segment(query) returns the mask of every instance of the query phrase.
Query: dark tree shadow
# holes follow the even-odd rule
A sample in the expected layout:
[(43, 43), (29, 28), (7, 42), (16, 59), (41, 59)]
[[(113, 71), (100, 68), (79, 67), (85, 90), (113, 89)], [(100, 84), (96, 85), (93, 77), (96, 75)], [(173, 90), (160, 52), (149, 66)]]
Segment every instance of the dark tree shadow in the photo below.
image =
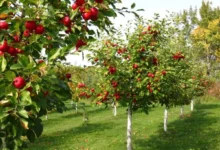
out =
[(200, 104), (195, 107), (195, 111), (176, 121), (172, 122), (168, 124), (168, 131), (166, 134), (163, 130), (163, 124), (160, 125), (161, 130), (159, 130), (155, 136), (152, 136), (145, 140), (141, 139), (138, 139), (134, 141), (135, 145), (141, 150), (215, 150), (219, 149), (220, 137), (220, 129), (218, 128), (212, 127), (220, 121), (220, 115), (219, 117), (212, 115), (213, 113), (208, 112), (203, 109), (215, 109), (220, 111), (220, 105), (212, 104)]

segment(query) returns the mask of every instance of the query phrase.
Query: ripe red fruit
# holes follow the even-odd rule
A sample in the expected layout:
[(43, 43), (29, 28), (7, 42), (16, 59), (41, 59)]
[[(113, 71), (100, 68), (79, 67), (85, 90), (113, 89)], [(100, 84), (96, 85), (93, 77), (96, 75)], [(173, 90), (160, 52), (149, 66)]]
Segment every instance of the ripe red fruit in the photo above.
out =
[(24, 52), (24, 51), (18, 48), (15, 48), (16, 52), (16, 54), (23, 54)]
[(167, 72), (164, 70), (162, 71), (162, 75), (166, 75)]
[(148, 73), (148, 77), (150, 77), (154, 78), (156, 76), (152, 73)]
[(116, 99), (116, 100), (120, 99), (120, 92), (119, 94), (118, 92), (114, 94), (114, 96)]
[(38, 34), (43, 34), (45, 30), (45, 29), (42, 25), (38, 25), (35, 30), (35, 33)]
[(77, 52), (79, 48), (83, 46), (87, 45), (87, 43), (80, 39), (78, 40), (77, 41), (76, 46), (76, 50)]
[(112, 74), (116, 73), (116, 69), (117, 68), (113, 67), (110, 66), (108, 70), (110, 74)]
[(31, 31), (35, 30), (37, 26), (35, 21), (26, 21), (25, 24), (26, 29), (30, 30)]
[(62, 22), (66, 27), (67, 25), (67, 27), (71, 25), (71, 20), (69, 16), (65, 16), (62, 18)]
[(4, 52), (8, 50), (9, 46), (8, 45), (7, 40), (4, 40), (2, 44), (0, 46), (0, 51)]
[(67, 79), (70, 79), (71, 78), (71, 74), (69, 73), (68, 73), (65, 75)]
[(85, 86), (85, 84), (83, 83), (78, 83), (78, 88), (84, 88)]
[(42, 92), (44, 93), (44, 97), (48, 96), (49, 95), (49, 91), (44, 91), (46, 92)]
[(20, 42), (20, 39), (19, 34), (18, 36), (17, 34), (13, 36), (14, 42)]
[(31, 93), (33, 89), (31, 86), (26, 89), (26, 90), (30, 92)]
[(79, 7), (79, 9), (80, 13), (84, 13), (85, 11), (85, 7), (81, 7), (83, 6)]
[(158, 59), (154, 57), (153, 60), (153, 64), (156, 65), (158, 64)]
[(85, 2), (85, 0), (76, 0), (75, 3), (79, 6), (83, 5)]
[(118, 86), (118, 82), (116, 81), (112, 81), (111, 83), (114, 88)]
[(95, 2), (100, 3), (104, 2), (102, 1), (104, 0), (95, 0)]
[(82, 16), (84, 20), (88, 20), (91, 19), (92, 15), (91, 11), (90, 11), (83, 13)]
[(79, 7), (76, 2), (72, 4), (72, 9), (75, 10)]
[(89, 91), (94, 92), (95, 92), (95, 89), (93, 88)]
[(13, 83), (14, 87), (18, 89), (22, 89), (26, 84), (26, 83), (23, 77), (17, 76), (19, 77), (16, 77), (13, 81)]
[(44, 60), (38, 60), (38, 62), (39, 64), (44, 62)]
[(0, 51), (0, 57), (4, 55), (4, 52)]
[(26, 29), (23, 33), (23, 34), (25, 37), (29, 37), (30, 35), (30, 30)]
[(98, 18), (98, 14), (99, 12), (97, 8), (96, 7), (92, 7), (91, 9), (90, 7), (91, 15), (91, 20), (96, 21)]
[(95, 58), (94, 61), (96, 62), (100, 59), (97, 58)]
[(133, 68), (136, 69), (139, 67), (138, 64), (133, 64)]
[(7, 53), (8, 53), (12, 56), (16, 56), (17, 52), (14, 47), (9, 47), (7, 51)]
[(7, 30), (8, 28), (9, 27), (7, 22), (5, 21), (0, 21), (0, 29), (4, 29)]

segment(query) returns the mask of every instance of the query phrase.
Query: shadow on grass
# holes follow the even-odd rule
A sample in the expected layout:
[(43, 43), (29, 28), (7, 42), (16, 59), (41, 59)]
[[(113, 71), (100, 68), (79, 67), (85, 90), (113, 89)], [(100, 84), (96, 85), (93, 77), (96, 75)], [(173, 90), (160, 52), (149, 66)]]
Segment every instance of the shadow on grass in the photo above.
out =
[[(78, 110), (78, 113), (75, 112), (75, 109), (71, 109), (73, 110), (64, 111), (66, 112), (60, 113), (56, 112), (57, 115), (60, 115), (60, 117), (52, 118), (50, 118), (50, 113), (48, 116), (48, 120), (44, 120), (43, 123), (44, 125), (53, 123), (54, 121), (58, 121), (61, 119), (59, 118), (71, 119), (71, 118), (73, 119), (77, 117), (81, 117), (79, 116), (83, 117), (83, 110), (81, 109)], [(93, 109), (88, 110), (87, 109), (86, 114), (90, 115), (89, 116), (95, 113), (97, 113), (102, 112), (107, 110), (108, 108), (107, 109), (103, 108), (95, 108)]]
[(55, 149), (60, 146), (63, 145), (65, 145), (68, 141), (68, 143), (74, 140), (76, 140), (80, 142), (83, 140), (86, 140), (88, 134), (94, 134), (96, 131), (97, 135), (102, 133), (102, 131), (110, 129), (114, 126), (114, 123), (103, 123), (101, 124), (92, 124), (84, 125), (74, 128), (67, 130), (56, 132), (52, 134), (40, 137), (36, 142), (32, 144), (30, 142), (28, 145), (28, 149), (31, 150), (47, 150), (48, 148), (49, 147)]
[(219, 148), (220, 147), (217, 148), (219, 141), (220, 135), (220, 131), (219, 126), (216, 128), (210, 127), (219, 121), (219, 119), (217, 115), (216, 116), (210, 115), (210, 112), (208, 112), (204, 109), (216, 109), (217, 112), (219, 107), (219, 105), (211, 104), (201, 104), (196, 107), (195, 111), (188, 115), (185, 115), (185, 117), (176, 121), (172, 122), (168, 124), (168, 131), (166, 134), (162, 129), (163, 125), (161, 124), (159, 128), (161, 128), (161, 130), (159, 130), (155, 136), (152, 136), (147, 139), (139, 139), (134, 141), (135, 145), (142, 150), (208, 150), (212, 149), (214, 150)]

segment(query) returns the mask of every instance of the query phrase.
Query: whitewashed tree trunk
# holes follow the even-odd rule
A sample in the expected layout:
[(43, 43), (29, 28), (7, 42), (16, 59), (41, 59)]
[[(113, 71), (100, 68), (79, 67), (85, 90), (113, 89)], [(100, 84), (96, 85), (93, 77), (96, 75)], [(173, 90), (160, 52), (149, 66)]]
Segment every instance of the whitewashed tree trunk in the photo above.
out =
[(78, 104), (77, 106), (78, 103), (76, 101), (75, 108), (76, 113), (78, 113)]
[(191, 111), (193, 111), (194, 107), (194, 100), (191, 100)]
[(113, 115), (116, 116), (117, 116), (117, 107), (115, 103), (114, 102), (113, 109)]
[(132, 126), (132, 113), (131, 106), (128, 106), (128, 111), (127, 126), (127, 150), (132, 150), (131, 136)]
[(184, 110), (184, 109), (183, 105), (181, 105), (180, 111), (180, 115), (182, 118)]
[(168, 116), (168, 110), (169, 109), (165, 108), (164, 113), (164, 131), (167, 132), (167, 128)]
[(72, 108), (75, 106), (72, 104), (74, 104), (72, 100), (71, 103)]
[(46, 113), (45, 117), (47, 121), (48, 119), (48, 115)]

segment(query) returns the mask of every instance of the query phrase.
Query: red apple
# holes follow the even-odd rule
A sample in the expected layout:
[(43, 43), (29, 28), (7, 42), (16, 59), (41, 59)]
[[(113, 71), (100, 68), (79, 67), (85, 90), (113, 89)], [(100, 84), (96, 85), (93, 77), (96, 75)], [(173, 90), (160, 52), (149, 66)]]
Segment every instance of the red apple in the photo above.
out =
[(79, 48), (83, 46), (87, 45), (87, 43), (80, 39), (78, 41), (77, 39), (76, 48), (77, 52)]
[(162, 75), (166, 75), (167, 72), (164, 70), (162, 71)]
[(91, 9), (90, 7), (91, 14), (92, 12), (91, 16), (91, 20), (96, 21), (98, 18), (98, 14), (99, 12), (97, 8), (96, 7), (92, 7)]
[(26, 89), (26, 90), (30, 92), (31, 93), (33, 89), (31, 86)]
[(23, 34), (25, 37), (29, 37), (30, 35), (30, 30), (26, 29), (23, 33)]
[(84, 12), (82, 15), (82, 16), (84, 20), (88, 20), (91, 19), (92, 15), (91, 11), (86, 11), (88, 12)]
[(35, 33), (38, 34), (43, 34), (45, 30), (45, 28), (41, 25), (37, 25), (36, 30), (35, 28)]
[(116, 81), (112, 81), (111, 83), (114, 88), (118, 86), (118, 82)]
[(71, 74), (69, 73), (68, 73), (65, 75), (67, 79), (70, 79), (71, 78)]
[(133, 64), (133, 69), (137, 69), (139, 67), (138, 64)]
[(95, 0), (95, 2), (100, 3), (104, 2), (102, 1), (104, 0)]
[(13, 36), (14, 42), (20, 42), (20, 39), (19, 34), (18, 36), (17, 34)]
[(156, 65), (158, 64), (158, 59), (154, 57), (153, 60), (153, 64)]
[(84, 88), (85, 86), (85, 84), (83, 83), (78, 83), (78, 88)]
[(76, 2), (72, 4), (72, 9), (75, 10), (79, 7)]
[(84, 13), (85, 11), (85, 7), (82, 6), (80, 7), (79, 8), (80, 13)]
[(5, 21), (0, 21), (0, 29), (4, 29), (7, 30), (8, 28), (9, 27), (7, 22)]
[(7, 40), (4, 40), (2, 44), (0, 46), (0, 51), (4, 52), (8, 50), (9, 46), (8, 45)]
[(12, 47), (10, 46), (7, 51), (7, 53), (8, 53), (12, 56), (16, 56), (17, 52), (14, 47)]
[(38, 60), (38, 64), (40, 64), (44, 62), (44, 60)]
[(89, 91), (94, 92), (95, 92), (95, 89), (93, 88)]
[(108, 70), (110, 74), (112, 74), (116, 73), (116, 69), (117, 68), (113, 67), (110, 66)]
[(24, 51), (18, 48), (15, 48), (17, 54), (23, 54), (24, 52)]
[(35, 30), (37, 26), (35, 21), (26, 21), (25, 24), (26, 29), (30, 30), (31, 31)]
[(62, 20), (62, 22), (66, 27), (67, 25), (67, 27), (71, 25), (71, 20), (69, 16), (64, 16)]
[(17, 77), (13, 80), (13, 84), (15, 88), (20, 89), (22, 89), (26, 84), (26, 83), (23, 77), (19, 76)]
[(0, 57), (3, 56), (4, 56), (4, 52), (0, 51)]
[(85, 2), (85, 0), (76, 0), (75, 3), (79, 6), (83, 5)]

